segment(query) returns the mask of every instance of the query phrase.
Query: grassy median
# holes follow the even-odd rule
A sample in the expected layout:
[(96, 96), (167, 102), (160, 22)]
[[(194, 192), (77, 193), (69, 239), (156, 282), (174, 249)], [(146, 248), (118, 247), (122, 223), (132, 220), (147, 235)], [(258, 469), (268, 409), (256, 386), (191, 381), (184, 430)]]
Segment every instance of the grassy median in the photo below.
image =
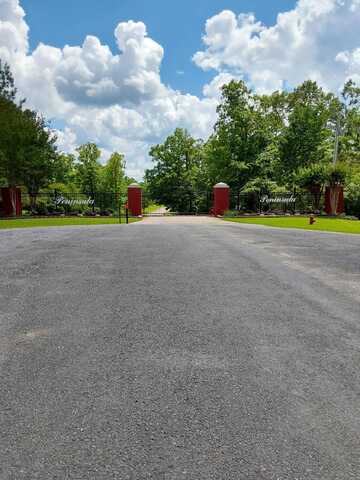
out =
[(349, 220), (333, 218), (316, 218), (316, 222), (313, 226), (309, 224), (309, 217), (250, 217), (232, 218), (228, 217), (224, 220), (238, 223), (262, 225), (266, 226), (282, 228), (291, 228), (318, 231), (334, 232), (343, 233), (360, 234), (360, 220)]
[[(110, 224), (119, 224), (119, 219), (112, 217), (58, 217), (54, 218), (39, 218), (0, 220), (0, 229), (23, 228), (48, 227), (77, 226), (105, 225)], [(129, 223), (139, 222), (142, 219), (136, 218), (129, 218)], [(126, 219), (122, 217), (122, 224), (125, 224)]]

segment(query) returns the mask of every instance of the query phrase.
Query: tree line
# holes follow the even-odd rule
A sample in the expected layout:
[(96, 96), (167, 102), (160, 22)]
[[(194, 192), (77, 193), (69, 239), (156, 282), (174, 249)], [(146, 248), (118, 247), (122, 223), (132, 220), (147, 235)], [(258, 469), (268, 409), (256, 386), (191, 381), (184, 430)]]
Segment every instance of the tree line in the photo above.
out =
[(193, 138), (186, 130), (178, 129), (166, 139), (164, 143), (153, 147), (150, 152), (154, 165), (145, 174), (146, 187), (154, 199), (174, 210), (182, 211), (189, 208), (188, 198), (193, 198), (192, 207), (198, 209), (203, 197), (201, 192), (208, 191), (218, 182), (226, 182), (236, 194), (251, 192), (260, 192), (264, 194), (304, 191), (313, 193), (315, 198), (319, 198), (326, 185), (345, 185), (348, 213), (360, 216), (360, 88), (350, 79), (344, 87), (340, 95), (324, 91), (316, 82), (306, 81), (292, 91), (275, 92), (269, 95), (260, 95), (253, 92), (244, 81), (233, 81), (223, 86), (221, 100), (217, 110), (217, 120), (211, 135), (206, 141)]
[[(209, 139), (195, 139), (186, 130), (178, 128), (161, 144), (153, 146), (149, 153), (154, 166), (145, 172), (144, 189), (153, 200), (179, 212), (204, 209), (204, 192), (209, 192), (216, 183), (225, 181), (236, 195), (248, 192), (257, 192), (265, 194), (306, 191), (312, 193), (317, 200), (327, 185), (345, 185), (347, 212), (360, 217), (360, 88), (350, 79), (339, 94), (325, 91), (316, 82), (306, 81), (292, 91), (278, 91), (268, 95), (254, 93), (243, 81), (233, 81), (223, 86), (221, 100), (217, 109), (217, 120)], [(125, 176), (125, 158), (120, 152), (113, 152), (104, 166), (100, 161), (102, 153), (95, 143), (87, 143), (78, 147), (74, 155), (59, 152), (56, 145), (56, 136), (43, 116), (37, 112), (27, 108), (25, 100), (18, 100), (14, 79), (8, 65), (0, 61), (0, 186), (19, 186), (30, 195), (30, 209), (36, 210), (37, 198), (40, 193), (56, 190), (61, 193), (85, 193), (93, 197), (100, 192), (125, 193), (126, 186), (134, 180)]]
[(93, 197), (99, 192), (109, 192), (121, 194), (125, 191), (127, 184), (134, 180), (125, 176), (125, 156), (117, 152), (112, 153), (104, 166), (100, 161), (102, 152), (95, 143), (87, 143), (78, 147), (75, 154), (67, 154), (58, 151), (56, 144), (57, 138), (44, 117), (36, 111), (26, 108), (26, 100), (17, 100), (18, 95), (13, 76), (8, 65), (0, 60), (0, 186), (7, 186), (12, 187), (19, 186), (30, 195), (30, 210), (36, 210), (38, 194), (55, 190), (61, 193), (85, 193)]

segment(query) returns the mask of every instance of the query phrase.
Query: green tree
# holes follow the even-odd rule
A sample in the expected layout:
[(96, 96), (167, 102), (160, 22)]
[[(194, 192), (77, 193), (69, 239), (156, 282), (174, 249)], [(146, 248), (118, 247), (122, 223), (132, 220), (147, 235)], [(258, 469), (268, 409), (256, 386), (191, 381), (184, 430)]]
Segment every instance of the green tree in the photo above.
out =
[(76, 166), (76, 174), (77, 182), (82, 191), (82, 192), (90, 194), (94, 199), (96, 191), (99, 191), (101, 176), (101, 167), (99, 160), (101, 152), (95, 143), (87, 143), (77, 148), (78, 158), (78, 162)]
[(346, 210), (347, 214), (354, 215), (360, 219), (360, 169), (356, 169), (352, 174), (347, 184), (345, 192), (345, 198)]
[(223, 180), (239, 193), (244, 186), (259, 173), (258, 157), (267, 147), (271, 141), (267, 127), (267, 120), (264, 111), (263, 99), (253, 94), (243, 81), (238, 82), (233, 81), (222, 88), (222, 100), (218, 108), (218, 120), (215, 126), (214, 133), (210, 138), (205, 148), (209, 175), (213, 184)]
[(9, 66), (6, 62), (4, 63), (0, 58), (0, 97), (11, 102), (15, 103), (16, 96), (17, 92), (15, 85), (14, 79)]
[(360, 88), (356, 85), (354, 81), (350, 80), (345, 84), (341, 97), (342, 103), (333, 122), (337, 123), (339, 139), (338, 159), (341, 161), (354, 162), (359, 165), (360, 163)]
[[(7, 180), (10, 187), (18, 185), (22, 185), (26, 186), (31, 196), (32, 202), (35, 203), (37, 194), (41, 188), (53, 181), (57, 159), (56, 146), (55, 147), (56, 138), (48, 129), (43, 118), (39, 117), (35, 112), (28, 110), (23, 111), (15, 105), (6, 101), (6, 114), (1, 108), (0, 119), (0, 169)], [(0, 107), (2, 102), (0, 98)]]
[(125, 164), (124, 155), (123, 155), (115, 151), (110, 157), (108, 161), (104, 167), (102, 171), (102, 176), (103, 178), (102, 183), (104, 191), (108, 192), (117, 193), (121, 193), (124, 187), (125, 181)]
[(321, 195), (323, 194), (325, 185), (328, 178), (327, 169), (325, 165), (321, 163), (306, 166), (298, 169), (295, 179), (296, 186), (306, 190), (312, 195), (312, 202), (314, 210), (318, 211), (320, 208)]
[(73, 184), (75, 181), (76, 172), (75, 165), (76, 160), (73, 154), (60, 153), (58, 156), (58, 160), (56, 165), (55, 178), (55, 183), (68, 184)]
[(292, 92), (289, 96), (289, 108), (288, 125), (280, 139), (279, 145), (280, 149), (280, 162), (281, 170), (280, 174), (285, 182), (291, 187), (294, 183), (297, 171), (301, 168), (329, 161), (333, 144), (331, 140), (332, 133), (329, 127), (329, 122), (332, 118), (334, 107), (339, 104), (333, 95), (325, 93), (315, 82), (307, 81)]
[(55, 144), (56, 138), (48, 129), (43, 118), (37, 115), (37, 113), (29, 110), (22, 111), (21, 108), (10, 102), (1, 98), (0, 100), (0, 169), (4, 177), (7, 179), (9, 186), (25, 185), (30, 193), (37, 194), (41, 188), (53, 180), (57, 157)]
[(56, 146), (56, 137), (47, 127), (45, 120), (35, 112), (29, 111), (23, 112), (28, 118), (29, 123), (28, 136), (26, 140), (26, 148), (23, 153), (24, 158), (24, 162), (22, 174), (22, 183), (26, 186), (30, 196), (30, 206), (33, 210), (36, 205), (36, 199), (41, 188), (47, 186), (50, 182), (54, 181), (58, 162), (58, 156)]
[(0, 172), (6, 179), (11, 188), (22, 182), (22, 177), (25, 160), (24, 153), (26, 146), (26, 141), (29, 124), (26, 117), (17, 105), (4, 97), (0, 96)]
[(198, 190), (201, 185), (203, 161), (202, 160), (202, 142), (191, 137), (187, 131), (183, 129), (176, 129), (174, 133), (167, 138), (163, 144), (157, 145), (151, 148), (150, 155), (155, 163), (154, 167), (146, 171), (145, 176), (146, 189), (150, 192), (153, 200), (160, 204), (164, 205), (173, 211), (184, 212), (192, 212), (197, 210), (200, 205), (200, 196)]
[(22, 185), (26, 186), (34, 201), (39, 190), (53, 180), (57, 157), (55, 144), (56, 138), (50, 131), (44, 119), (35, 112), (27, 109), (23, 110), (23, 101), (18, 106), (15, 102), (16, 90), (11, 72), (8, 65), (0, 63), (0, 174), (5, 177), (9, 186)]
[(351, 107), (352, 107), (360, 105), (360, 89), (352, 79), (349, 79), (345, 84), (342, 92), (342, 96), (345, 103)]

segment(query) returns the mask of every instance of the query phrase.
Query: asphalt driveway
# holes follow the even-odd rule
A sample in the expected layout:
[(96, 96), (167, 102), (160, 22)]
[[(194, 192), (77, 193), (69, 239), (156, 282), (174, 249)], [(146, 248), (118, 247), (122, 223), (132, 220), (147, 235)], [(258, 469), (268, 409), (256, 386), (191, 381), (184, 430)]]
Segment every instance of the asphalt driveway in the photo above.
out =
[(277, 229), (217, 221), (196, 223), (183, 221), (179, 223), (140, 223), (131, 225), (0, 231), (0, 480), (72, 479), (193, 480), (347, 480), (360, 478), (360, 236)]

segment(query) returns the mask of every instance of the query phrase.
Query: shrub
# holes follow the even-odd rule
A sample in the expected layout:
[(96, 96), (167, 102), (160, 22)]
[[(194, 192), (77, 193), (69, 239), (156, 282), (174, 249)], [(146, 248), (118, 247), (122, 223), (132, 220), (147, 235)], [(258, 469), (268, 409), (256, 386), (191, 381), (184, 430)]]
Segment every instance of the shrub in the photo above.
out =
[(337, 163), (336, 165), (332, 165), (328, 166), (327, 173), (327, 181), (330, 187), (331, 186), (345, 185), (347, 179), (349, 175), (349, 168), (346, 164), (342, 163)]
[(322, 164), (314, 164), (300, 169), (299, 170), (295, 178), (296, 184), (301, 188), (308, 190), (309, 192), (313, 192), (317, 190), (322, 191), (325, 183), (328, 177), (326, 170), (326, 167)]
[(36, 210), (34, 212), (35, 216), (36, 215), (44, 216), (49, 214), (47, 207), (45, 205), (39, 204), (38, 206), (37, 204)]
[(267, 194), (285, 192), (286, 189), (278, 186), (276, 182), (265, 178), (258, 177), (248, 182), (242, 190), (242, 193), (251, 193), (255, 192), (258, 193)]

